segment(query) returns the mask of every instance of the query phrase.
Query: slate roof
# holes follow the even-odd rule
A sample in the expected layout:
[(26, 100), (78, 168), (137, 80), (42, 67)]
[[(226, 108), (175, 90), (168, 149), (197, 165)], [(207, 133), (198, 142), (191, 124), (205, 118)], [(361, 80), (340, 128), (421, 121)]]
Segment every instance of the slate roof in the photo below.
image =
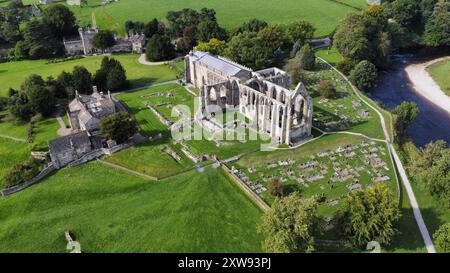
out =
[(49, 149), (51, 154), (58, 154), (62, 153), (66, 151), (73, 150), (73, 147), (80, 147), (88, 145), (90, 146), (91, 144), (90, 139), (86, 131), (85, 131), (75, 133), (62, 137), (49, 140), (48, 143)]
[(211, 53), (199, 51), (195, 51), (194, 53), (193, 51), (193, 57), (195, 57), (197, 61), (202, 63), (219, 71), (228, 76), (234, 76), (241, 72), (241, 71), (245, 71), (249, 72), (252, 70), (248, 68), (233, 62), (229, 60), (222, 57), (218, 57), (210, 54)]

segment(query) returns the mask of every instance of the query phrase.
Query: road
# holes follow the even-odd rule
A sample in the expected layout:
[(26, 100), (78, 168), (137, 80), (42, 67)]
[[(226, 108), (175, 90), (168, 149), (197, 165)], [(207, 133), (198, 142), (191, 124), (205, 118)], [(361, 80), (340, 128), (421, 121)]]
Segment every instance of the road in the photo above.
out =
[(342, 76), (350, 85), (355, 93), (359, 98), (379, 115), (387, 145), (388, 145), (388, 149), (395, 163), (403, 184), (406, 190), (411, 206), (413, 210), (414, 216), (419, 228), (422, 237), (428, 253), (436, 253), (436, 251), (423, 218), (417, 201), (414, 194), (413, 190), (403, 165), (393, 145), (391, 140), (387, 129), (385, 120), (383, 116), (380, 111), (367, 102), (361, 95), (356, 87), (349, 81), (347, 77), (334, 67), (323, 59), (319, 57), (316, 57), (323, 62), (327, 64), (334, 70)]

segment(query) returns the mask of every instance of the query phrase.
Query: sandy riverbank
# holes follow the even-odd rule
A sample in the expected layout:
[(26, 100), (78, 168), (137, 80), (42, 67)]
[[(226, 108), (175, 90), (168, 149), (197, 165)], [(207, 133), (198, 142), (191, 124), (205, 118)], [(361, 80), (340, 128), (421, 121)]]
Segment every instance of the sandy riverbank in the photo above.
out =
[(450, 56), (447, 57), (439, 58), (425, 63), (413, 64), (406, 66), (405, 70), (412, 84), (412, 86), (419, 94), (439, 107), (446, 111), (450, 114), (450, 97), (445, 94), (440, 88), (439, 86), (433, 79), (426, 70), (427, 67), (433, 64), (443, 60), (450, 59)]

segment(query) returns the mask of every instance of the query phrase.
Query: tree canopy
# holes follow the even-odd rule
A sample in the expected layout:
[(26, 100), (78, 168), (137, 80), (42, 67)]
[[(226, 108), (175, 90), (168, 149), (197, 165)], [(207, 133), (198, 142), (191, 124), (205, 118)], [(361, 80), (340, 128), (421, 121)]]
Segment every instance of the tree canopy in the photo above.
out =
[(138, 130), (137, 125), (131, 115), (127, 112), (118, 112), (111, 115), (100, 120), (100, 126), (103, 136), (107, 138), (115, 141), (119, 144), (126, 141), (135, 134)]
[(115, 42), (114, 35), (111, 31), (107, 30), (100, 30), (93, 38), (92, 43), (94, 47), (103, 51), (114, 46)]
[(377, 68), (373, 64), (365, 60), (358, 63), (355, 67), (350, 73), (349, 79), (357, 88), (363, 91), (369, 92), (375, 87), (377, 83), (378, 75)]
[(158, 34), (154, 34), (150, 39), (147, 46), (146, 53), (147, 60), (152, 61), (159, 61), (168, 60), (172, 59), (175, 55), (175, 50), (173, 45), (171, 42), (170, 38), (167, 36), (162, 36)]
[(263, 250), (267, 252), (285, 253), (310, 252), (314, 252), (314, 234), (320, 230), (320, 219), (317, 213), (317, 200), (314, 198), (301, 198), (298, 192), (294, 192), (283, 198), (276, 199), (271, 208), (263, 216), (261, 225), (259, 227), (259, 231), (263, 234), (265, 238), (263, 242)]
[(358, 190), (349, 194), (342, 207), (337, 213), (339, 226), (342, 232), (350, 243), (355, 246), (362, 247), (366, 246), (369, 241), (376, 241), (383, 245), (389, 245), (393, 237), (397, 232), (395, 225), (401, 215), (396, 197), (391, 194), (388, 186), (384, 184), (376, 184), (362, 191)]

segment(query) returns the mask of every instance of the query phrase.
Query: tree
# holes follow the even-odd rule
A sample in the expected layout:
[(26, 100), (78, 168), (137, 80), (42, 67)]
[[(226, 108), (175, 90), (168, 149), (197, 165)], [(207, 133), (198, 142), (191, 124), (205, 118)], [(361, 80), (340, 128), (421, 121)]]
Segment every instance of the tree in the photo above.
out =
[(10, 108), (9, 108), (12, 115), (19, 119), (23, 121), (28, 121), (31, 117), (33, 114), (33, 112), (29, 103), (28, 102), (28, 98), (26, 93), (22, 91), (20, 91), (9, 98)]
[(275, 178), (271, 178), (268, 184), (269, 193), (273, 196), (275, 196), (279, 197), (283, 196), (283, 186), (279, 179)]
[(395, 197), (391, 194), (388, 186), (384, 184), (376, 184), (363, 191), (359, 190), (352, 192), (345, 200), (341, 209), (338, 210), (337, 215), (339, 226), (343, 234), (352, 245), (360, 247), (365, 247), (369, 241), (376, 241), (384, 245), (389, 245), (393, 237), (397, 232), (395, 225), (401, 215), (398, 206), (398, 202)]
[(228, 44), (225, 54), (230, 59), (253, 69), (261, 69), (265, 68), (269, 66), (273, 60), (273, 52), (271, 55), (267, 55), (269, 51), (263, 48), (263, 42), (256, 32), (245, 32), (233, 37)]
[(258, 231), (264, 235), (263, 248), (265, 252), (289, 253), (302, 252), (314, 252), (314, 234), (319, 230), (320, 224), (320, 219), (317, 213), (317, 208), (318, 204), (316, 198), (301, 198), (298, 192), (294, 192), (286, 197), (278, 199), (274, 202), (271, 208), (263, 215), (261, 224)]
[(118, 60), (109, 70), (106, 77), (106, 87), (108, 90), (115, 91), (120, 89), (126, 86), (128, 82), (127, 81), (126, 74), (125, 70)]
[(23, 33), (24, 41), (23, 46), (27, 51), (29, 58), (34, 59), (47, 58), (54, 57), (62, 55), (64, 51), (62, 41), (55, 36), (48, 25), (45, 23), (37, 20), (33, 20), (26, 23)]
[(430, 46), (450, 46), (450, 2), (440, 2), (437, 3), (431, 16), (426, 26), (424, 38), (425, 43)]
[(32, 74), (28, 76), (21, 85), (21, 90), (27, 93), (31, 90), (31, 88), (37, 85), (41, 86), (45, 86), (45, 82), (41, 76), (36, 74)]
[(286, 32), (287, 36), (292, 44), (293, 44), (297, 42), (302, 46), (306, 44), (307, 40), (312, 39), (315, 31), (315, 29), (310, 22), (304, 21), (297, 21), (291, 23), (287, 25)]
[(416, 103), (412, 102), (403, 102), (394, 109), (393, 112), (396, 116), (394, 120), (394, 133), (397, 141), (402, 141), (404, 137), (406, 129), (409, 125), (416, 117), (419, 113), (419, 109)]
[(377, 68), (373, 64), (368, 61), (360, 61), (351, 72), (349, 78), (352, 83), (360, 90), (368, 92), (372, 90), (376, 86), (378, 78)]
[(272, 65), (275, 63), (275, 52), (283, 46), (283, 35), (279, 28), (273, 27), (266, 27), (258, 32), (258, 37), (260, 42), (260, 46), (265, 53), (264, 54), (268, 58), (270, 62), (269, 64)]
[(49, 25), (53, 32), (56, 36), (61, 37), (75, 33), (77, 28), (76, 23), (76, 18), (72, 11), (67, 7), (61, 4), (57, 3), (58, 4), (49, 5), (43, 12), (43, 19), (45, 23)]
[(352, 13), (348, 15), (340, 22), (334, 35), (334, 44), (339, 53), (340, 53), (345, 57), (354, 60), (358, 61), (363, 60), (369, 60), (373, 59), (373, 53), (371, 49), (370, 43), (366, 36), (365, 27), (364, 21), (362, 16), (356, 13)]
[(299, 59), (301, 68), (305, 70), (313, 70), (315, 67), (315, 57), (314, 53), (309, 44), (305, 44), (300, 50), (298, 54), (299, 54)]
[(92, 78), (91, 74), (85, 67), (81, 66), (75, 66), (72, 73), (72, 80), (74, 89), (83, 94), (90, 94), (92, 90)]
[(317, 89), (320, 94), (325, 98), (330, 98), (334, 97), (336, 93), (336, 89), (332, 82), (328, 80), (321, 80), (318, 85)]
[(240, 26), (233, 31), (233, 35), (231, 36), (235, 36), (242, 33), (247, 32), (258, 32), (268, 26), (268, 23), (264, 21), (257, 19), (252, 19), (246, 22), (245, 22)]
[(290, 59), (284, 68), (286, 71), (290, 73), (292, 80), (292, 84), (297, 84), (305, 79), (305, 75), (303, 69), (301, 61), (301, 56), (299, 51), (295, 56), (294, 58)]
[(352, 70), (353, 70), (356, 65), (356, 63), (352, 60), (348, 58), (345, 58), (337, 64), (337, 69), (340, 71), (344, 74), (348, 76)]
[(403, 27), (407, 28), (408, 30), (413, 31), (420, 25), (421, 19), (421, 14), (420, 1), (414, 0), (395, 0), (390, 7), (390, 12), (395, 21), (399, 23)]
[(196, 33), (198, 41), (203, 42), (209, 41), (210, 39), (215, 38), (221, 40), (226, 40), (227, 38), (226, 31), (222, 28), (219, 25), (216, 20), (204, 20), (199, 23), (197, 27), (197, 31)]
[(99, 89), (104, 90), (116, 91), (124, 87), (128, 84), (126, 76), (126, 72), (124, 68), (120, 62), (113, 58), (103, 57), (100, 69), (95, 73), (94, 79), (94, 83)]
[(450, 253), (450, 223), (445, 223), (447, 224), (444, 224), (437, 230), (433, 236), (433, 239), (436, 247), (438, 251), (445, 253)]
[[(423, 163), (418, 169), (416, 177), (420, 184), (426, 187), (430, 194), (437, 199), (442, 207), (446, 208), (450, 208), (450, 148), (447, 148), (445, 142), (440, 141), (428, 144), (425, 149), (421, 149), (420, 154), (425, 157), (417, 160), (418, 164)], [(424, 163), (426, 157), (429, 161)]]
[(205, 9), (202, 17), (198, 12), (190, 8), (186, 8), (179, 11), (168, 11), (166, 18), (169, 23), (172, 37), (180, 37), (184, 29), (189, 26), (195, 26), (199, 24), (201, 18), (209, 17), (211, 14), (209, 9)]
[(126, 141), (138, 131), (136, 123), (130, 114), (126, 112), (118, 112), (111, 115), (100, 120), (100, 126), (102, 134), (107, 138), (115, 141), (119, 144)]
[(199, 51), (208, 52), (209, 52), (216, 55), (223, 55), (225, 51), (226, 47), (226, 42), (224, 41), (219, 40), (215, 38), (211, 38), (208, 42), (203, 42), (198, 44), (194, 49)]
[(20, 164), (15, 165), (10, 169), (6, 173), (3, 178), (4, 182), (4, 187), (9, 188), (22, 183), (33, 178), (39, 174), (40, 168), (39, 164), (35, 159), (31, 157), (27, 162)]
[(175, 49), (168, 36), (163, 36), (156, 34), (151, 37), (150, 39), (147, 46), (146, 52), (146, 56), (147, 60), (152, 61), (159, 61), (168, 60), (172, 59), (175, 55)]
[(72, 74), (68, 72), (62, 71), (58, 76), (56, 80), (57, 85), (62, 94), (62, 97), (73, 97), (75, 91), (73, 78)]
[(114, 46), (115, 42), (114, 35), (111, 31), (107, 30), (100, 30), (93, 38), (92, 43), (94, 47), (103, 51)]
[(19, 29), (19, 25), (17, 23), (9, 21), (5, 21), (0, 24), (0, 38), (10, 43), (14, 43), (20, 40), (21, 37)]
[(395, 114), (400, 118), (408, 125), (416, 118), (420, 111), (416, 103), (414, 102), (402, 102), (401, 104), (396, 107), (393, 111), (394, 115)]
[(159, 25), (159, 21), (155, 18), (154, 19), (147, 23), (144, 28), (144, 33), (147, 38), (151, 38), (154, 34), (163, 34), (158, 32), (160, 31)]
[(196, 39), (197, 33), (197, 28), (194, 26), (187, 26), (183, 31), (183, 36), (179, 39), (178, 40), (176, 44), (177, 46), (177, 50), (186, 53), (190, 51), (195, 45), (197, 42), (197, 37)]
[(43, 86), (39, 85), (35, 85), (31, 87), (31, 88), (27, 93), (28, 98), (31, 109), (34, 113), (39, 113), (45, 116), (50, 114), (54, 108), (55, 104), (55, 98), (53, 93), (48, 90)]

